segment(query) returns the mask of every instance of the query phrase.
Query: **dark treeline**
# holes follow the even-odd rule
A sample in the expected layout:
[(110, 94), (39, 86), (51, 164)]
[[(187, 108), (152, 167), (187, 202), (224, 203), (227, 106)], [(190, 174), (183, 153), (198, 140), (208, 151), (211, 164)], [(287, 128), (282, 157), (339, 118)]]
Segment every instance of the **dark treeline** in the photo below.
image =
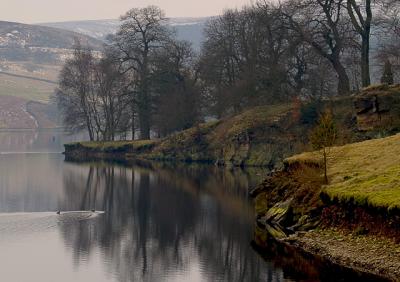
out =
[(194, 126), (208, 117), (221, 118), (238, 113), (253, 106), (312, 100), (317, 101), (335, 95), (346, 95), (377, 82), (394, 83), (397, 78), (394, 74), (400, 66), (400, 3), (395, 0), (287, 0), (278, 5), (263, 1), (240, 10), (226, 10), (223, 15), (211, 19), (205, 30), (205, 41), (199, 54), (194, 51), (190, 43), (178, 40), (173, 30), (168, 27), (163, 11), (154, 6), (131, 10), (121, 17), (121, 25), (118, 32), (110, 37), (101, 54), (77, 42), (73, 57), (67, 61), (60, 75), (60, 83), (56, 99), (64, 117), (64, 122), (72, 131), (87, 130), (91, 140), (107, 140), (124, 139), (128, 135), (142, 139), (161, 137)]

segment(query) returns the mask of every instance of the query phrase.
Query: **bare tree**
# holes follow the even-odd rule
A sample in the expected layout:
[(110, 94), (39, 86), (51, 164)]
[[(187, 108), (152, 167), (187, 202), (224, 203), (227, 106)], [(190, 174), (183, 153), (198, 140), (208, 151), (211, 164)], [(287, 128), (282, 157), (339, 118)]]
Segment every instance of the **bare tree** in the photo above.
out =
[(400, 79), (398, 74), (400, 73), (400, 2), (396, 0), (381, 0), (381, 8), (379, 13), (377, 14), (376, 19), (377, 26), (379, 27), (379, 33), (377, 33), (379, 37), (379, 41), (378, 50), (374, 57), (377, 61), (379, 66), (383, 68), (386, 61), (390, 61), (392, 68), (394, 72), (394, 79), (396, 80)]
[(56, 101), (63, 117), (64, 125), (72, 131), (79, 131), (83, 129), (87, 129), (90, 140), (95, 140), (95, 131), (94, 118), (95, 114), (93, 110), (92, 87), (92, 70), (95, 60), (91, 49), (87, 47), (83, 47), (78, 40), (75, 43), (73, 56), (71, 59), (67, 60), (60, 74), (59, 83), (59, 88), (56, 94)]
[(194, 69), (194, 53), (190, 44), (184, 41), (170, 40), (157, 54), (154, 59), (154, 70), (152, 76), (152, 89), (156, 96), (154, 119), (155, 126), (160, 136), (164, 136), (173, 132), (190, 128), (199, 120), (200, 110), (200, 90), (198, 84), (197, 75)]
[(95, 119), (98, 130), (101, 133), (102, 139), (106, 141), (115, 140), (116, 134), (128, 131), (129, 123), (128, 119), (129, 115), (130, 96), (128, 90), (129, 86), (126, 77), (120, 73), (114, 59), (110, 54), (106, 54), (96, 65), (93, 71), (94, 73), (94, 90), (97, 96), (96, 103), (96, 117)]
[(127, 12), (121, 19), (122, 24), (114, 40), (114, 44), (119, 50), (121, 55), (120, 60), (121, 64), (121, 68), (124, 73), (129, 72), (133, 72), (133, 76), (136, 80), (131, 83), (135, 83), (136, 98), (136, 102), (138, 113), (141, 137), (143, 139), (150, 139), (151, 119), (152, 111), (151, 107), (152, 101), (150, 90), (151, 62), (151, 54), (154, 50), (158, 49), (169, 36), (169, 32), (165, 25), (165, 17), (163, 11), (153, 5), (142, 9), (135, 8)]
[(362, 86), (365, 87), (369, 86), (371, 84), (370, 71), (370, 47), (371, 25), (373, 17), (372, 6), (371, 0), (347, 0), (347, 10), (351, 20), (351, 22), (356, 32), (360, 35), (361, 39), (361, 78)]
[(117, 64), (111, 54), (102, 54), (100, 58), (91, 51), (89, 47), (84, 47), (77, 41), (75, 48), (73, 57), (65, 63), (60, 75), (59, 88), (56, 94), (56, 101), (64, 119), (64, 125), (68, 127), (71, 131), (76, 131), (87, 130), (90, 140), (102, 140), (107, 141), (115, 139), (116, 133), (125, 132), (129, 123), (126, 120), (127, 116), (127, 109), (129, 105), (129, 95), (127, 95), (127, 82), (124, 76), (119, 73)]
[(290, 80), (295, 76), (297, 86), (301, 85), (304, 73), (304, 65), (292, 63), (299, 57), (295, 46), (299, 45), (299, 41), (293, 40), (284, 18), (277, 7), (264, 3), (254, 7), (247, 7), (239, 11), (235, 10), (228, 10), (221, 16), (212, 20), (208, 24), (205, 32), (206, 38), (202, 51), (200, 62), (201, 77), (204, 82), (213, 106), (214, 113), (219, 117), (225, 114), (240, 113), (244, 108), (262, 104), (282, 102), (287, 102), (294, 91), (294, 86)]
[(309, 43), (319, 54), (330, 62), (338, 77), (338, 95), (344, 95), (350, 93), (350, 81), (346, 69), (341, 61), (341, 57), (346, 48), (351, 42), (353, 37), (348, 23), (343, 15), (343, 8), (344, 0), (293, 0), (285, 3), (285, 7), (282, 10), (289, 22), (289, 26), (303, 41)]
[(237, 108), (240, 102), (236, 98), (229, 94), (236, 84), (239, 76), (239, 66), (241, 65), (236, 42), (237, 13), (234, 11), (226, 11), (223, 15), (211, 20), (207, 25), (205, 31), (206, 40), (203, 45), (200, 66), (201, 72), (201, 76), (206, 85), (209, 92), (210, 103), (213, 105), (213, 111), (218, 117), (222, 116), (227, 108)]
[(229, 10), (219, 17), (213, 18), (206, 26), (205, 39), (200, 56), (196, 57), (189, 43), (177, 40), (167, 25), (163, 12), (157, 7), (151, 6), (141, 9), (132, 9), (121, 17), (121, 26), (117, 34), (111, 37), (110, 44), (101, 55), (76, 42), (73, 58), (67, 61), (61, 73), (57, 102), (63, 114), (65, 124), (72, 130), (87, 130), (91, 140), (114, 140), (118, 134), (125, 134), (129, 127), (134, 139), (137, 122), (140, 130), (140, 138), (149, 140), (152, 132), (162, 136), (191, 127), (200, 121), (206, 104), (208, 113), (220, 118), (224, 116), (239, 113), (247, 108), (261, 105), (304, 100), (318, 101), (332, 94), (336, 86), (337, 94), (344, 95), (370, 83), (369, 64), (371, 25), (380, 20), (387, 35), (379, 38), (382, 46), (376, 57), (382, 62), (391, 61), (394, 75), (400, 66), (400, 22), (398, 12), (399, 0), (376, 0), (385, 3), (386, 13), (376, 11), (373, 0), (287, 0), (279, 5), (263, 1), (256, 5), (238, 10)]

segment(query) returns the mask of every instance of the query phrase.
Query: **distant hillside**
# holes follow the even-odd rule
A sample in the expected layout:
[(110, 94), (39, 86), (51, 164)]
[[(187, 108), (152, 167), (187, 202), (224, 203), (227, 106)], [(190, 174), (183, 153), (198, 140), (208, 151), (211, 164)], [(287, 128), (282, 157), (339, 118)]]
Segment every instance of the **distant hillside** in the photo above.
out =
[(81, 34), (71, 31), (48, 27), (10, 22), (0, 22), (0, 59), (8, 61), (31, 61), (35, 63), (47, 63), (56, 61), (62, 59), (68, 52), (67, 50), (73, 46), (75, 38), (79, 38), (83, 42), (87, 43), (95, 49), (101, 48), (102, 44), (100, 40)]
[[(47, 102), (50, 96), (54, 91), (55, 85), (58, 79), (58, 74), (65, 59), (71, 55), (75, 37), (92, 46), (95, 50), (102, 48), (103, 42), (97, 39), (71, 31), (48, 27), (11, 22), (6, 22), (0, 21), (0, 98), (4, 96), (11, 96), (21, 98), (27, 101)], [(20, 113), (22, 117), (25, 113)]]
[(112, 34), (116, 32), (120, 23), (118, 20), (88, 20), (86, 21), (75, 21), (65, 22), (43, 23), (39, 24), (40, 26), (49, 27), (67, 30), (75, 32), (89, 36), (100, 40), (104, 40), (108, 34)]
[[(115, 19), (109, 20), (99, 20), (77, 21), (66, 22), (48, 23), (44, 23), (39, 25), (68, 30), (87, 35), (100, 40), (104, 40), (107, 35), (115, 33), (120, 25), (120, 21)], [(203, 41), (203, 32), (206, 22), (211, 18), (206, 17), (204, 18), (173, 18), (169, 19), (169, 25), (177, 30), (178, 39), (190, 41), (196, 49), (200, 49), (201, 44)]]
[(73, 46), (74, 40), (76, 38), (88, 43), (94, 47), (101, 47), (101, 42), (98, 40), (82, 34), (75, 32), (56, 28), (10, 22), (4, 22), (0, 21), (0, 47), (8, 47), (12, 46), (17, 47), (23, 47), (27, 48), (34, 47), (69, 49)]
[[(45, 118), (50, 112), (46, 107), (35, 107), (31, 114), (28, 114), (26, 105), (37, 105), (28, 102), (31, 101), (48, 103), (58, 80), (58, 75), (65, 59), (71, 56), (75, 38), (79, 38), (83, 42), (89, 44), (94, 50), (99, 50), (103, 47), (105, 36), (116, 31), (121, 23), (117, 20), (91, 21), (59, 23), (40, 25), (32, 25), (0, 21), (0, 103), (6, 107), (0, 107), (0, 128), (25, 128), (50, 127)], [(180, 19), (172, 19), (170, 25), (176, 28), (179, 38), (192, 42), (195, 47), (199, 49), (203, 38), (203, 30), (207, 18), (193, 19), (184, 18)], [(36, 118), (38, 125), (32, 122), (32, 116)], [(12, 108), (11, 112), (6, 108)]]

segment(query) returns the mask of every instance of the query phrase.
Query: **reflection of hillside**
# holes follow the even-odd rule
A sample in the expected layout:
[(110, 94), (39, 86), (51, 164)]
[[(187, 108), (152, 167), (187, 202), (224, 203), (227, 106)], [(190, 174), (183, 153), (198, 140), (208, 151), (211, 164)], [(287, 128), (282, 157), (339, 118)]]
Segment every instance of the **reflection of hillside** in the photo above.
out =
[(57, 130), (42, 130), (38, 131), (32, 130), (8, 130), (6, 131), (0, 131), (0, 152), (59, 152), (63, 151), (63, 145), (65, 142), (69, 142), (77, 138), (86, 138), (83, 136), (78, 137), (74, 136), (67, 136), (64, 132)]
[(21, 132), (12, 132), (14, 133), (6, 132), (0, 132), (0, 151), (3, 152), (28, 151), (30, 147), (31, 148), (33, 143), (34, 143), (38, 136), (37, 132), (33, 131), (25, 131)]
[(150, 169), (136, 167), (132, 168), (102, 165), (84, 165), (71, 167), (64, 175), (65, 199), (65, 210), (97, 208), (106, 212), (104, 216), (89, 224), (83, 223), (61, 228), (66, 245), (73, 247), (76, 262), (87, 257), (99, 247), (104, 255), (104, 259), (113, 274), (118, 275), (118, 281), (143, 281), (174, 280), (177, 274), (189, 275), (188, 273), (199, 272), (201, 277), (210, 281), (260, 281), (272, 274), (272, 269), (267, 268), (252, 250), (249, 244), (252, 236), (252, 209), (246, 199), (249, 176), (241, 171), (232, 172), (206, 167), (182, 167)]
[(0, 212), (12, 212), (55, 211), (58, 209), (57, 200), (62, 193), (62, 179), (61, 175), (62, 159), (58, 155), (36, 154), (4, 154), (0, 154)]

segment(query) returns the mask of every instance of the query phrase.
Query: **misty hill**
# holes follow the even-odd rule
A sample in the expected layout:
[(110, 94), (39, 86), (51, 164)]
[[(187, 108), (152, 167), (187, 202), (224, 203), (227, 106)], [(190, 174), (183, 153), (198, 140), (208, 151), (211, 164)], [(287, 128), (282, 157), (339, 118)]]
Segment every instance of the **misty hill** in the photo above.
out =
[(90, 44), (94, 49), (101, 48), (102, 44), (100, 40), (81, 34), (71, 31), (48, 27), (11, 22), (6, 22), (0, 21), (0, 57), (2, 60), (13, 61), (32, 61), (37, 63), (48, 62), (60, 59), (64, 56), (67, 49), (71, 49), (74, 43), (75, 38), (79, 38), (83, 42)]
[(95, 47), (101, 47), (101, 42), (94, 38), (76, 32), (50, 27), (9, 22), (0, 21), (0, 46), (3, 47), (34, 47), (59, 48), (70, 49), (74, 42), (74, 38), (78, 38), (84, 42), (86, 42)]
[[(102, 48), (103, 42), (97, 39), (71, 31), (68, 31), (50, 27), (45, 27), (12, 22), (8, 22), (0, 21), (0, 106), (0, 128), (35, 128), (36, 123), (32, 123), (32, 117), (26, 112), (28, 101), (48, 102), (50, 96), (54, 91), (58, 78), (58, 74), (63, 63), (66, 58), (71, 55), (75, 38), (79, 38), (83, 42), (90, 44), (93, 48), (98, 49)], [(46, 106), (34, 108), (38, 117), (46, 116)], [(37, 126), (44, 127), (48, 127), (49, 123), (41, 121), (46, 120), (37, 118)]]
[[(110, 20), (98, 20), (76, 21), (65, 22), (47, 23), (40, 24), (40, 25), (50, 27), (68, 30), (86, 35), (103, 41), (107, 35), (115, 33), (120, 25), (120, 21), (115, 19)], [(203, 32), (206, 22), (211, 18), (207, 17), (202, 18), (169, 18), (169, 25), (176, 29), (178, 39), (190, 41), (196, 49), (200, 49), (201, 44), (203, 40)]]

